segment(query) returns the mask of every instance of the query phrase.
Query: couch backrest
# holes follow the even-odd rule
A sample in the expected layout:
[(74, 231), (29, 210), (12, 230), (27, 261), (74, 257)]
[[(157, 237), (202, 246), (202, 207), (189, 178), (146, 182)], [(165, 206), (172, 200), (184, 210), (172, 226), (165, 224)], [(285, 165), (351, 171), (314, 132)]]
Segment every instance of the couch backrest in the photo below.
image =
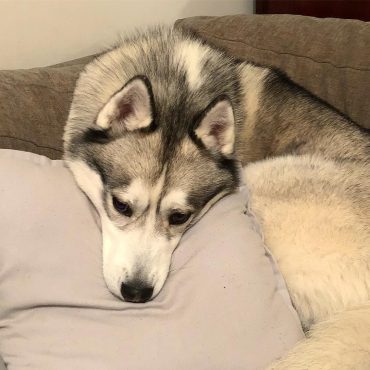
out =
[[(370, 23), (350, 20), (324, 19), (286, 15), (241, 15), (220, 17), (196, 17), (178, 20), (175, 26), (191, 29), (213, 43), (226, 49), (236, 57), (281, 68), (294, 80), (351, 117), (356, 122), (370, 129), (370, 106), (369, 102), (370, 82)], [(62, 135), (73, 93), (74, 85), (79, 73), (91, 57), (87, 57), (79, 60), (49, 67), (26, 70), (0, 71), (0, 148), (24, 150), (48, 156), (53, 159), (62, 157)]]
[(22, 150), (48, 156), (52, 159), (61, 159), (63, 152), (63, 144), (62, 139), (64, 127), (72, 99), (75, 83), (81, 70), (92, 57), (88, 57), (54, 66), (24, 70), (18, 70), (0, 71), (0, 148)]
[(178, 20), (176, 26), (192, 30), (212, 43), (225, 49), (236, 57), (260, 64), (273, 66), (283, 70), (295, 81), (331, 104), (361, 125), (370, 128), (370, 22), (329, 18), (325, 19), (292, 15), (241, 15), (237, 16), (213, 17), (195, 17)]

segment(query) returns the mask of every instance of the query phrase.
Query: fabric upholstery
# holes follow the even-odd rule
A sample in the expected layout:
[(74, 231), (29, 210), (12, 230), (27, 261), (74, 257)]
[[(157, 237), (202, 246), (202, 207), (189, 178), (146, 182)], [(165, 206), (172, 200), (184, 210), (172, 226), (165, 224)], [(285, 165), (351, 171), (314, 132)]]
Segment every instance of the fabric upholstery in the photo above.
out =
[(64, 128), (73, 94), (75, 82), (84, 65), (93, 58), (88, 57), (55, 66), (25, 70), (16, 70), (0, 71), (0, 148), (23, 150), (45, 155), (53, 159), (62, 158), (62, 137)]
[(100, 224), (93, 207), (75, 184), (72, 176), (61, 161), (51, 161), (35, 154), (0, 149), (0, 233), (2, 237), (0, 245), (0, 352), (12, 370), (48, 370), (53, 369), (108, 370), (172, 370), (207, 369), (211, 370), (256, 369), (264, 367), (289, 349), (303, 336), (298, 318), (291, 305), (286, 288), (270, 256), (265, 250), (253, 216), (244, 214), (247, 196), (244, 190), (220, 201), (186, 234), (175, 252), (169, 277), (162, 291), (154, 300), (143, 304), (123, 302), (109, 293), (102, 275)]

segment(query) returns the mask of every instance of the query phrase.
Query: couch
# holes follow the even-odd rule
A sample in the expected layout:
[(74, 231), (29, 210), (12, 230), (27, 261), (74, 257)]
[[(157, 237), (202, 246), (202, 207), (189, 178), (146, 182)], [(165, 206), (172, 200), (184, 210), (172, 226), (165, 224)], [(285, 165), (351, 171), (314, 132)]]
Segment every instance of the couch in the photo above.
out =
[[(295, 81), (346, 114), (363, 127), (370, 128), (370, 106), (365, 99), (370, 90), (370, 23), (353, 20), (319, 19), (308, 17), (285, 15), (238, 15), (219, 17), (196, 17), (177, 20), (175, 26), (191, 30), (215, 45), (224, 49), (236, 57), (260, 64), (269, 65), (283, 70)], [(88, 56), (77, 60), (46, 67), (27, 70), (0, 71), (0, 148), (26, 151), (46, 156), (52, 159), (60, 159), (62, 155), (62, 134), (72, 97), (75, 83), (81, 70), (94, 56)]]

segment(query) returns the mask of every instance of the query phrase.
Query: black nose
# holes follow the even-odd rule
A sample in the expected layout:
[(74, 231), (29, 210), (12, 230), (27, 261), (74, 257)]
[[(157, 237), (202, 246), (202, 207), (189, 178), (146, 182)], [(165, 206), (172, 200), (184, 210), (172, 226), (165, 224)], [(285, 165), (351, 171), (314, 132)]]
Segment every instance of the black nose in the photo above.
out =
[(122, 283), (121, 286), (121, 292), (122, 296), (126, 302), (127, 301), (137, 303), (143, 303), (147, 301), (151, 298), (153, 291), (153, 287), (148, 286), (144, 284), (141, 282), (137, 282), (133, 283), (129, 282), (130, 283)]

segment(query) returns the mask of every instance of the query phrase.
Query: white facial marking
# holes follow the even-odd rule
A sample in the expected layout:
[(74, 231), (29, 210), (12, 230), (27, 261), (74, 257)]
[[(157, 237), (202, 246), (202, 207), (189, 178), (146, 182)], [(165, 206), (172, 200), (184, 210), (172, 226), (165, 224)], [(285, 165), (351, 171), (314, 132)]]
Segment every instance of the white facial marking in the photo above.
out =
[(183, 190), (179, 189), (174, 189), (169, 192), (162, 200), (161, 205), (161, 210), (176, 209), (176, 208), (183, 209), (187, 208), (188, 207), (187, 200), (187, 195)]
[(121, 293), (120, 288), (122, 283), (137, 279), (141, 279), (148, 285), (153, 287), (153, 297), (159, 292), (163, 285), (168, 274), (172, 253), (178, 243), (180, 236), (168, 240), (166, 236), (159, 234), (156, 228), (157, 216), (157, 208), (163, 189), (165, 181), (166, 167), (158, 180), (151, 188), (143, 180), (135, 179), (126, 190), (122, 192), (122, 197), (133, 202), (139, 203), (146, 208), (145, 215), (145, 222), (136, 224), (134, 220), (129, 228), (121, 228), (113, 223), (110, 219), (106, 218), (102, 221), (103, 239), (103, 272), (108, 287), (112, 293), (121, 298)]
[(164, 237), (153, 232), (153, 228), (139, 227), (127, 230), (118, 229), (110, 220), (106, 219), (102, 221), (103, 239), (103, 271), (106, 283), (110, 291), (121, 299), (121, 282), (125, 282), (138, 278), (144, 279), (145, 283), (154, 287), (153, 297), (158, 294), (162, 287), (168, 274), (172, 253), (178, 242), (178, 239), (169, 241)]
[(72, 172), (76, 181), (79, 186), (85, 193), (90, 199), (96, 208), (100, 215), (105, 214), (102, 197), (103, 191), (103, 185), (101, 180), (100, 175), (84, 162), (79, 160), (66, 160), (67, 164), (69, 168)]
[(195, 90), (200, 87), (203, 82), (202, 75), (202, 69), (205, 58), (209, 50), (206, 47), (195, 41), (184, 41), (180, 43), (175, 51), (174, 58), (176, 64), (183, 65), (186, 71), (188, 82), (190, 89)]
[[(159, 293), (165, 281), (168, 274), (172, 254), (180, 238), (172, 238), (169, 242), (166, 237), (155, 232), (155, 224), (156, 208), (163, 188), (165, 177), (165, 169), (151, 191), (145, 183), (139, 179), (134, 180), (124, 193), (128, 197), (143, 204), (150, 202), (152, 214), (148, 215), (147, 220), (144, 226), (134, 227), (128, 230), (122, 229), (115, 225), (105, 212), (102, 196), (103, 192), (103, 185), (99, 175), (85, 163), (81, 161), (68, 161), (68, 165), (73, 173), (77, 183), (90, 199), (97, 209), (101, 217), (103, 244), (103, 270), (104, 278), (108, 288), (113, 294), (122, 299), (120, 290), (122, 282), (136, 278), (135, 274), (140, 273), (139, 277), (145, 280), (147, 284), (154, 286), (153, 297)], [(143, 270), (138, 272), (138, 268)]]
[(126, 189), (120, 192), (117, 192), (121, 199), (135, 205), (135, 208), (138, 208), (140, 210), (144, 210), (148, 206), (149, 202), (149, 195), (150, 191), (148, 185), (144, 181), (139, 178), (134, 179)]

